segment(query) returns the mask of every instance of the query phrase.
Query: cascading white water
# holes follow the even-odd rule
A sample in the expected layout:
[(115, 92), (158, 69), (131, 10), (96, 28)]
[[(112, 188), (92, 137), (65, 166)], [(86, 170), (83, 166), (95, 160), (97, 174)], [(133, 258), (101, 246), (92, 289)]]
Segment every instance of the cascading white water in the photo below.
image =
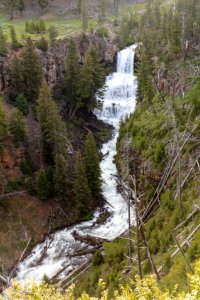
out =
[[(133, 45), (123, 50), (118, 53), (117, 71), (107, 77), (106, 82), (107, 87), (104, 98), (103, 109), (95, 112), (98, 118), (114, 126), (115, 130), (112, 140), (102, 146), (102, 154), (109, 154), (101, 161), (101, 167), (103, 183), (103, 194), (105, 198), (111, 205), (105, 205), (111, 214), (110, 218), (103, 224), (99, 225), (95, 223), (100, 213), (98, 209), (95, 213), (93, 220), (88, 222), (83, 222), (79, 224), (54, 233), (43, 242), (35, 247), (29, 257), (19, 264), (17, 271), (17, 278), (22, 281), (32, 279), (36, 281), (41, 281), (45, 275), (50, 279), (59, 274), (59, 278), (63, 278), (67, 274), (81, 264), (88, 260), (88, 256), (76, 257), (69, 257), (69, 255), (74, 253), (83, 248), (90, 247), (78, 241), (75, 241), (71, 233), (76, 230), (81, 236), (86, 234), (111, 240), (115, 238), (125, 231), (128, 227), (128, 215), (127, 204), (124, 200), (121, 194), (117, 191), (116, 182), (117, 169), (113, 161), (116, 154), (116, 143), (121, 119), (135, 110), (135, 97), (137, 82), (133, 72), (134, 68), (134, 56), (136, 46)], [(134, 222), (134, 215), (132, 210), (132, 219)]]

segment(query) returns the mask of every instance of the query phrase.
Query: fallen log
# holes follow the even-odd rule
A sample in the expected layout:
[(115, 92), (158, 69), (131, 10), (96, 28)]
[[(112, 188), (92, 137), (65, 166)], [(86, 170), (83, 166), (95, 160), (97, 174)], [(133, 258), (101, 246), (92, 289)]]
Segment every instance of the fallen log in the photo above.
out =
[[(181, 244), (181, 246), (180, 244), (181, 248), (185, 245), (189, 243), (189, 242), (193, 237), (193, 236), (200, 228), (200, 223), (192, 232)], [(171, 258), (175, 257), (178, 253), (179, 251), (179, 247), (171, 256)]]
[(88, 235), (84, 236), (80, 235), (77, 231), (74, 231), (72, 234), (75, 239), (86, 244), (89, 244), (95, 246), (101, 246), (103, 243), (108, 241), (108, 240), (92, 236)]
[(19, 195), (27, 193), (27, 191), (18, 191), (20, 192), (15, 192), (1, 195), (0, 198), (0, 199), (7, 198)]
[(70, 258), (80, 256), (84, 256), (89, 254), (93, 254), (94, 253), (102, 247), (101, 245), (98, 245), (96, 246), (91, 249), (86, 249), (80, 250), (73, 254), (69, 255)]
[(200, 208), (199, 207), (195, 205), (195, 208), (188, 216), (184, 221), (177, 225), (173, 231), (175, 231), (181, 227), (186, 223), (188, 222), (186, 221), (188, 221), (196, 214), (200, 211)]
[(7, 287), (8, 283), (9, 280), (0, 274), (0, 282), (1, 282), (5, 285), (6, 285)]

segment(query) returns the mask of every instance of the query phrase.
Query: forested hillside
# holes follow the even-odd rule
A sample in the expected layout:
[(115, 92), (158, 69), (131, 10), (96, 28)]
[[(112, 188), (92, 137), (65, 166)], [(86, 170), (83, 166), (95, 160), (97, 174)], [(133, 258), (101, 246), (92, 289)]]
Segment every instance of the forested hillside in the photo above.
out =
[[(75, 299), (172, 299), (199, 299), (200, 217), (200, 118), (200, 79), (199, 75), (200, 43), (200, 2), (195, 0), (113, 1), (44, 1), (0, 1), (2, 8), (0, 31), (0, 88), (1, 92), (0, 113), (0, 216), (1, 220), (0, 239), (0, 278), (2, 290), (10, 285), (10, 278), (16, 276), (18, 263), (26, 257), (35, 244), (43, 240), (47, 241), (43, 252), (37, 262), (38, 266), (53, 246), (50, 234), (56, 230), (86, 220), (84, 235), (75, 231), (71, 235), (85, 246), (77, 245), (77, 252), (67, 254), (70, 260), (87, 257), (88, 261), (72, 268), (65, 278), (53, 275), (51, 279), (44, 275), (44, 283), (27, 287), (25, 292), (18, 282), (5, 291), (11, 299), (25, 299), (27, 293), (33, 299)], [(136, 43), (134, 70), (137, 78), (136, 107), (134, 113), (121, 119), (115, 159), (119, 175), (112, 174), (118, 192), (122, 193), (127, 205), (127, 219), (131, 215), (130, 210), (134, 208), (135, 225), (130, 227), (132, 220), (128, 219), (129, 230), (113, 241), (88, 234), (90, 220), (95, 220), (91, 227), (98, 227), (99, 222), (106, 225), (106, 220), (112, 220), (112, 214), (104, 205), (112, 206), (104, 196), (104, 182), (100, 164), (114, 149), (101, 153), (102, 144), (111, 139), (117, 127), (105, 123), (96, 117), (95, 110), (102, 111), (106, 93), (105, 76), (115, 69), (118, 50)], [(103, 112), (114, 117), (118, 108), (113, 100), (112, 107)], [(58, 273), (67, 268), (63, 263)], [(75, 287), (66, 290), (74, 281)], [(60, 294), (58, 287), (67, 294)], [(93, 219), (94, 212), (98, 217)]]

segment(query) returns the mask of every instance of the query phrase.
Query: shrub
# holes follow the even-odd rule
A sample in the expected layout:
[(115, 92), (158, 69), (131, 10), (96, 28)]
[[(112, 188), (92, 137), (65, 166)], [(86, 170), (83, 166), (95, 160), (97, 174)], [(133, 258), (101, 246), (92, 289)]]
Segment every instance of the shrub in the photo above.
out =
[(29, 107), (28, 102), (26, 98), (23, 94), (18, 94), (16, 100), (15, 104), (17, 108), (21, 111), (23, 115), (27, 115), (29, 111)]
[(43, 37), (41, 37), (39, 41), (36, 42), (36, 47), (42, 51), (45, 52), (48, 50), (48, 41)]
[(104, 259), (102, 253), (99, 251), (97, 251), (94, 256), (92, 262), (94, 266), (100, 266), (104, 261)]

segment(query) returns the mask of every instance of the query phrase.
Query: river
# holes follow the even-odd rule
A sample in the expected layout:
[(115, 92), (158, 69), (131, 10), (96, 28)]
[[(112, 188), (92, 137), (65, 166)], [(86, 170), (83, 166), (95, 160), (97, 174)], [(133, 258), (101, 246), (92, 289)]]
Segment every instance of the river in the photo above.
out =
[[(136, 46), (134, 45), (119, 51), (117, 61), (117, 71), (106, 77), (106, 89), (103, 104), (103, 109), (95, 112), (98, 118), (114, 126), (113, 138), (102, 146), (102, 155), (107, 154), (101, 162), (101, 169), (103, 182), (102, 186), (104, 198), (112, 205), (105, 204), (111, 215), (104, 225), (95, 223), (101, 211), (97, 210), (94, 214), (93, 220), (76, 225), (57, 232), (51, 235), (42, 243), (37, 245), (26, 259), (17, 266), (17, 279), (21, 281), (33, 280), (39, 282), (46, 276), (50, 279), (56, 277), (63, 278), (79, 266), (88, 260), (88, 256), (69, 257), (79, 250), (89, 246), (74, 239), (72, 233), (75, 229), (81, 235), (87, 234), (109, 240), (113, 240), (128, 228), (128, 209), (127, 204), (120, 193), (117, 190), (116, 178), (117, 174), (116, 166), (114, 162), (114, 158), (116, 154), (116, 145), (119, 129), (121, 119), (132, 112), (134, 112), (136, 102), (135, 98), (137, 85), (137, 81), (134, 75), (134, 59)], [(132, 208), (131, 214), (132, 216), (132, 221), (134, 224), (134, 212)]]

